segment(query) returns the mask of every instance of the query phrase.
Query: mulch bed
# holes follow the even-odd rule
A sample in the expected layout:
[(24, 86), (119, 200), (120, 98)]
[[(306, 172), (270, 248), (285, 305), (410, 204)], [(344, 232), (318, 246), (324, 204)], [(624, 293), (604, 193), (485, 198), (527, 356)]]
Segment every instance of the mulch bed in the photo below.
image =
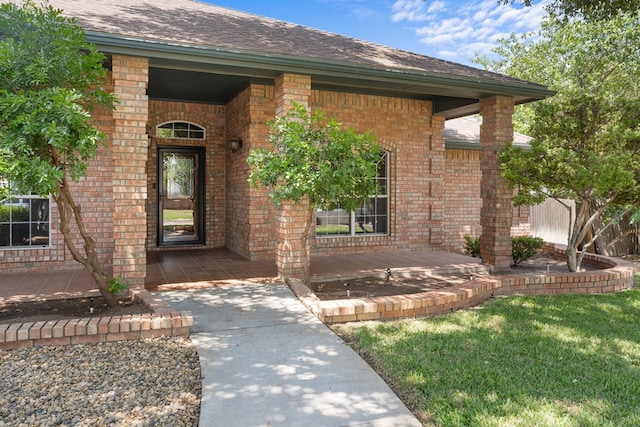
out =
[[(405, 277), (392, 275), (388, 281), (383, 277), (369, 277), (346, 280), (330, 281), (312, 284), (311, 289), (320, 300), (333, 300), (353, 298), (368, 298), (378, 296), (385, 296), (418, 293), (444, 289), (468, 280), (471, 275), (467, 274), (449, 274), (437, 276)], [(507, 269), (494, 272), (493, 275), (519, 274), (564, 273), (568, 272), (566, 261), (557, 259), (551, 253), (541, 252), (526, 261)], [(583, 264), (582, 269), (591, 271), (592, 266)]]
[(4, 303), (0, 304), (0, 323), (21, 323), (35, 321), (39, 321), (58, 320), (66, 318), (84, 318), (114, 316), (130, 314), (150, 313), (149, 307), (141, 303), (132, 301), (122, 301), (120, 305), (116, 307), (110, 307), (101, 296), (94, 298), (80, 298), (25, 302), (15, 303)]
[(464, 275), (460, 274), (449, 274), (445, 276), (401, 277), (395, 278), (392, 276), (388, 281), (384, 278), (374, 277), (359, 278), (341, 281), (331, 281), (320, 283), (315, 283), (311, 285), (311, 289), (320, 300), (331, 300), (351, 298), (366, 298), (378, 296), (384, 296), (415, 293), (431, 291), (447, 288), (457, 283), (461, 283), (469, 279), (469, 274)]

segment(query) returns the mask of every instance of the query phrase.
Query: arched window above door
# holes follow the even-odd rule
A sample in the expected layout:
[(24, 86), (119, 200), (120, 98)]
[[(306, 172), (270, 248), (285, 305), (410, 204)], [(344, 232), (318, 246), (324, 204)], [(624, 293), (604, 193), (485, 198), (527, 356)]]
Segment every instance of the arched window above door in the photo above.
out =
[(160, 138), (189, 139), (205, 139), (205, 129), (197, 124), (183, 121), (170, 121), (158, 125), (156, 129), (156, 136)]

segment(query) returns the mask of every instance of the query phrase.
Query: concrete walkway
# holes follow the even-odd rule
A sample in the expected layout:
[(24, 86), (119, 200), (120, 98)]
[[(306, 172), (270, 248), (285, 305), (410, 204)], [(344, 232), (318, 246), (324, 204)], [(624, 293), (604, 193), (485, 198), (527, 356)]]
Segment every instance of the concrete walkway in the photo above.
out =
[(202, 372), (202, 401), (200, 427), (253, 426), (422, 426), (419, 422), (385, 383), (357, 354), (328, 328), (306, 310), (285, 284), (252, 284), (193, 290), (183, 290), (155, 293), (177, 310), (191, 310), (195, 323), (190, 336), (198, 351)]

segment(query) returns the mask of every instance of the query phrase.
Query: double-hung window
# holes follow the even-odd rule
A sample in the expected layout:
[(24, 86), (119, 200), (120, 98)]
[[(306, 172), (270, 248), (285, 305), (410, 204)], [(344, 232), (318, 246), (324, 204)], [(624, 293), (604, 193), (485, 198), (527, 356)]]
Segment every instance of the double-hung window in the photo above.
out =
[(389, 210), (388, 192), (389, 192), (388, 154), (385, 152), (378, 164), (378, 170), (377, 177), (379, 193), (371, 196), (354, 212), (345, 211), (338, 206), (328, 210), (317, 210), (316, 215), (316, 237), (354, 236), (371, 235), (376, 234), (381, 235), (388, 234)]
[(50, 198), (33, 195), (16, 195), (0, 201), (0, 249), (20, 248), (31, 247), (46, 247), (50, 245)]

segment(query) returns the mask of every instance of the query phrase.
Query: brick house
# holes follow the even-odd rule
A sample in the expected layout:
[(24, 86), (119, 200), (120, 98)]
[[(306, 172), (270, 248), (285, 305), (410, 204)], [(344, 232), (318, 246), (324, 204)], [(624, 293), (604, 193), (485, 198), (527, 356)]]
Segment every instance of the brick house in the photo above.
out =
[[(121, 101), (114, 112), (94, 116), (95, 122), (108, 136), (108, 145), (91, 164), (89, 179), (80, 182), (75, 191), (104, 262), (133, 285), (143, 286), (147, 251), (226, 248), (249, 259), (275, 259), (279, 272), (286, 276), (300, 273), (299, 244), (293, 237), (302, 226), (304, 208), (289, 203), (275, 208), (264, 189), (252, 189), (247, 182), (249, 170), (245, 160), (251, 149), (268, 146), (266, 121), (284, 113), (293, 101), (324, 112), (357, 131), (372, 131), (386, 150), (379, 169), (384, 194), (375, 195), (357, 212), (331, 211), (317, 212), (314, 254), (344, 254), (406, 250), (460, 250), (462, 233), (483, 230), (483, 261), (499, 267), (509, 265), (512, 211), (509, 191), (499, 175), (496, 155), (499, 148), (513, 140), (512, 114), (514, 105), (542, 99), (553, 94), (543, 86), (421, 55), (190, 0), (159, 2), (123, 0), (50, 0), (51, 5), (76, 18), (89, 37), (108, 57), (109, 86)], [(56, 224), (56, 208), (50, 201), (25, 197), (15, 199), (45, 211), (30, 228), (39, 232), (0, 248), (0, 272), (79, 268), (66, 251)], [(459, 147), (445, 150), (444, 120), (481, 113), (480, 150)]]
[[(480, 139), (480, 121), (471, 117), (462, 117), (446, 121), (444, 130), (445, 146), (445, 166), (444, 191), (449, 202), (445, 204), (443, 227), (446, 238), (444, 248), (449, 251), (459, 253), (464, 252), (464, 235), (480, 236), (482, 229), (480, 218), (480, 214), (482, 206), (481, 187), (482, 171), (480, 165), (481, 146)], [(513, 207), (513, 214), (511, 226), (511, 236), (530, 234), (530, 207)], [(527, 150), (532, 137), (514, 132), (513, 137), (513, 144)]]

